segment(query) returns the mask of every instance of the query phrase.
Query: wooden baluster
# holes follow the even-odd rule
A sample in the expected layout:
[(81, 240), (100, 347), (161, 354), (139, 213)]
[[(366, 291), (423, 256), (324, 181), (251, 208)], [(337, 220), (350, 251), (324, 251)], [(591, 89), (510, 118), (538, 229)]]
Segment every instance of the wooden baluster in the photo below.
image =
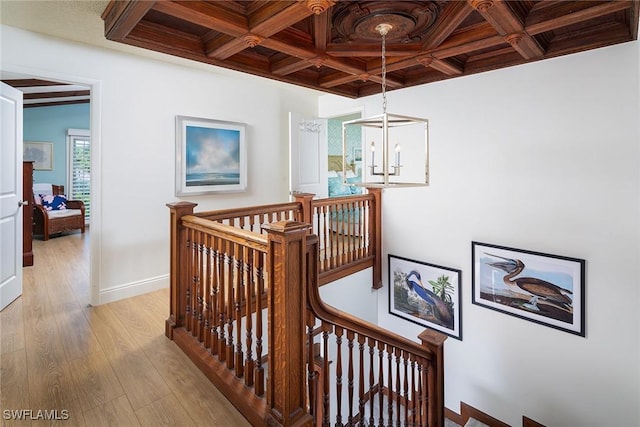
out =
[(392, 362), (394, 350), (390, 345), (387, 345), (387, 356), (388, 364), (387, 368), (388, 376), (388, 383), (387, 387), (388, 391), (388, 406), (387, 404), (388, 411), (387, 426), (393, 426), (393, 406), (394, 394), (393, 379)]
[(322, 423), (323, 427), (330, 427), (330, 385), (329, 381), (330, 375), (330, 365), (328, 349), (329, 347), (329, 335), (332, 329), (330, 324), (322, 322), (323, 355), (323, 419)]
[(332, 221), (332, 216), (335, 210), (335, 206), (327, 205), (325, 208), (327, 212), (326, 217), (327, 228), (328, 232), (327, 237), (328, 258), (327, 269), (328, 270), (335, 268), (335, 252), (334, 254), (335, 248), (334, 243), (335, 239)]
[(374, 357), (376, 344), (374, 338), (367, 338), (368, 343), (370, 360), (369, 367), (369, 395), (368, 399), (369, 405), (369, 426), (374, 426), (374, 409), (373, 400), (375, 391), (374, 390), (375, 383), (374, 366), (375, 368)]
[(193, 325), (193, 313), (191, 308), (193, 307), (191, 297), (193, 282), (193, 242), (192, 238), (193, 230), (189, 228), (187, 230), (187, 242), (188, 258), (186, 264), (184, 267), (187, 272), (188, 281), (185, 292), (185, 329), (190, 332)]
[(353, 356), (354, 339), (355, 333), (349, 329), (347, 332), (347, 340), (349, 353), (348, 362), (349, 362), (348, 367), (348, 400), (349, 406), (348, 425), (353, 427), (353, 412), (354, 390), (354, 370), (353, 363), (354, 365)]
[(225, 331), (227, 307), (228, 265), (228, 261), (229, 255), (226, 249), (226, 241), (218, 238), (220, 257), (220, 264), (219, 301), (218, 311), (219, 315), (218, 322), (219, 333), (218, 340), (218, 357), (221, 362), (226, 362), (226, 335)]
[(403, 374), (404, 382), (404, 391), (403, 395), (404, 399), (404, 414), (405, 424), (409, 425), (409, 406), (410, 404), (408, 388), (409, 386), (408, 367), (409, 359), (409, 352), (403, 352), (404, 376)]
[(338, 236), (339, 240), (338, 244), (339, 248), (339, 265), (341, 266), (346, 263), (346, 254), (345, 241), (347, 237), (348, 233), (348, 212), (347, 205), (343, 203), (340, 203), (339, 208), (341, 221), (339, 221), (339, 227)]
[(236, 257), (236, 277), (234, 282), (235, 290), (235, 302), (236, 338), (235, 365), (236, 377), (241, 378), (244, 374), (244, 355), (242, 345), (242, 331), (243, 317), (242, 308), (243, 290), (246, 285), (246, 266), (245, 262), (246, 258), (244, 256), (246, 247), (234, 244)]
[(335, 326), (336, 343), (337, 347), (336, 364), (336, 409), (336, 422), (335, 426), (340, 427), (342, 426), (342, 415), (341, 411), (342, 407), (342, 342), (343, 328)]
[(228, 261), (227, 292), (227, 326), (226, 365), (229, 370), (234, 369), (235, 365), (234, 364), (235, 361), (233, 356), (234, 348), (234, 327), (235, 305), (235, 290), (237, 287), (237, 281), (238, 277), (237, 270), (235, 263), (236, 251), (235, 253), (236, 244), (229, 241), (227, 243), (227, 249), (229, 253)]
[(351, 231), (349, 235), (349, 262), (353, 262), (355, 260), (357, 236), (357, 224), (356, 220), (357, 216), (357, 204), (355, 200), (350, 203), (350, 211), (349, 215), (350, 221), (350, 227)]
[(203, 238), (203, 233), (199, 231), (194, 233), (196, 241), (196, 266), (197, 278), (195, 281), (196, 290), (195, 297), (197, 305), (196, 314), (196, 326), (193, 331), (193, 335), (198, 338), (198, 341), (202, 341), (204, 323), (203, 325), (203, 306), (204, 298), (202, 286), (203, 268), (203, 263), (204, 247), (202, 242)]
[(211, 314), (211, 353), (215, 355), (218, 354), (218, 348), (219, 344), (218, 340), (219, 334), (218, 324), (219, 318), (219, 301), (220, 279), (220, 274), (221, 254), (218, 249), (219, 248), (218, 243), (219, 238), (212, 236), (211, 246), (212, 250), (212, 291)]
[(211, 247), (211, 235), (205, 233), (203, 242), (205, 250), (203, 281), (204, 288), (203, 293), (204, 298), (203, 309), (204, 322), (203, 327), (203, 335), (202, 339), (205, 348), (209, 348), (211, 344), (210, 327), (211, 329), (211, 258), (212, 254)]
[(256, 338), (256, 353), (255, 382), (254, 390), (256, 395), (261, 396), (265, 393), (265, 384), (264, 369), (262, 363), (262, 356), (263, 348), (262, 339), (263, 335), (262, 314), (262, 298), (265, 290), (264, 283), (265, 278), (264, 275), (264, 259), (265, 255), (256, 251), (254, 254), (254, 278), (256, 282), (256, 294), (255, 298), (256, 310), (256, 330), (255, 334)]
[(414, 354), (411, 354), (411, 382), (412, 386), (411, 391), (411, 400), (412, 404), (411, 408), (412, 418), (412, 423), (414, 426), (419, 425), (416, 423), (417, 417), (417, 399), (416, 372), (416, 359)]
[(187, 330), (193, 333), (195, 325), (195, 319), (196, 315), (195, 312), (196, 308), (195, 297), (195, 283), (197, 279), (195, 272), (195, 261), (197, 250), (194, 238), (195, 231), (192, 229), (188, 229), (189, 237), (189, 260), (188, 269), (190, 278), (190, 282), (188, 290), (187, 301), (188, 301), (187, 310), (188, 315)]
[(314, 338), (315, 316), (311, 310), (307, 310), (306, 318), (307, 334), (307, 357), (308, 355), (307, 364), (307, 379), (309, 402), (309, 413), (312, 415), (313, 419), (317, 421), (317, 411), (320, 409), (316, 407), (317, 392), (316, 394), (317, 386), (317, 377), (315, 369), (315, 358), (316, 354)]
[(359, 396), (358, 404), (359, 426), (364, 427), (365, 423), (365, 416), (364, 411), (365, 407), (364, 402), (364, 392), (365, 394), (364, 384), (365, 380), (364, 375), (364, 350), (366, 337), (362, 334), (358, 334), (359, 354), (359, 385), (358, 398)]
[(328, 221), (330, 225), (330, 219), (328, 218), (327, 209), (326, 205), (321, 207), (321, 212), (323, 231), (323, 243), (322, 241), (323, 249), (323, 253), (322, 266), (321, 271), (327, 271), (330, 267), (330, 253), (331, 249), (330, 240), (330, 226), (328, 226)]
[(378, 379), (378, 386), (379, 408), (379, 427), (385, 427), (384, 418), (384, 395), (383, 391), (384, 383), (384, 360), (383, 356), (385, 345), (383, 342), (378, 342), (378, 364), (379, 368)]
[(192, 229), (190, 235), (191, 233), (191, 287), (189, 290), (190, 300), (189, 302), (191, 314), (191, 326), (190, 330), (192, 336), (196, 336), (198, 333), (198, 286), (200, 279), (198, 276), (199, 272), (198, 263), (198, 252), (199, 254), (197, 231)]
[(395, 357), (396, 367), (396, 379), (395, 383), (394, 394), (396, 401), (395, 416), (396, 414), (396, 426), (400, 427), (401, 417), (400, 418), (401, 410), (401, 380), (400, 361), (402, 352), (400, 349), (396, 348), (394, 353)]
[(424, 366), (424, 361), (419, 359), (417, 362), (418, 370), (418, 376), (419, 380), (418, 385), (418, 403), (417, 408), (418, 422), (419, 426), (426, 425), (426, 416), (427, 382), (427, 378)]
[[(245, 375), (245, 385), (252, 387), (254, 383), (254, 362), (252, 358), (253, 332), (253, 321), (252, 323), (254, 301), (259, 296), (255, 295), (256, 283), (254, 279), (254, 270), (256, 267), (254, 262), (256, 250), (243, 247), (244, 252), (243, 256), (246, 261), (245, 278), (245, 297), (246, 337), (246, 344)], [(256, 310), (256, 316), (261, 315)]]
[(363, 259), (365, 255), (364, 251), (366, 223), (366, 218), (364, 214), (365, 210), (365, 201), (359, 201), (358, 222), (359, 226), (358, 243), (358, 255), (359, 259)]

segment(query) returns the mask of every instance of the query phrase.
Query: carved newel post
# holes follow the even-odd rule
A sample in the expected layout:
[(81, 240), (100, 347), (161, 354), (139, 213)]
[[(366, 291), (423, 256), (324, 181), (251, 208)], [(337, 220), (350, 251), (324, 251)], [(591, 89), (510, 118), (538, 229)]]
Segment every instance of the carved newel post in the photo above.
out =
[(170, 210), (170, 315), (166, 322), (165, 334), (168, 338), (173, 339), (173, 330), (183, 324), (185, 315), (185, 300), (186, 286), (188, 286), (188, 278), (180, 277), (180, 272), (184, 275), (187, 269), (178, 267), (185, 264), (188, 256), (187, 253), (186, 234), (182, 224), (182, 217), (188, 215), (192, 215), (197, 204), (190, 202), (182, 201), (166, 205)]
[(267, 424), (275, 426), (312, 426), (313, 419), (307, 410), (305, 338), (306, 288), (306, 239), (311, 225), (297, 222), (282, 221), (262, 226), (268, 233), (269, 254), (267, 259), (269, 308), (268, 329), (268, 357), (269, 375), (267, 383)]

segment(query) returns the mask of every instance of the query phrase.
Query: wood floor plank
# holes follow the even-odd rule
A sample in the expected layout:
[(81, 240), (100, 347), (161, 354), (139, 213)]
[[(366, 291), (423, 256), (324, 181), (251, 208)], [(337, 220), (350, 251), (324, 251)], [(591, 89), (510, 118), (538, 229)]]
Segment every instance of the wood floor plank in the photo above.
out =
[(118, 397), (124, 395), (124, 391), (113, 370), (109, 362), (103, 352), (93, 352), (82, 358), (76, 359), (70, 363), (73, 380), (78, 390), (79, 401), (83, 410), (86, 411), (93, 409)]
[[(8, 353), (2, 354), (0, 358), (0, 407), (4, 410), (17, 410), (30, 408), (32, 407), (29, 395), (26, 356), (25, 348)], [(18, 425), (18, 422), (14, 422), (10, 420), (5, 420), (2, 425)]]
[(71, 301), (62, 305), (55, 315), (59, 330), (64, 331), (70, 330), (74, 333), (62, 333), (61, 337), (64, 350), (67, 356), (68, 360), (74, 360), (83, 357), (89, 357), (91, 353), (103, 351), (85, 316), (84, 310), (77, 305), (75, 301)]
[(162, 399), (152, 403), (136, 411), (136, 414), (140, 423), (144, 427), (157, 427), (161, 426), (168, 427), (184, 427), (197, 426), (173, 394)]
[(204, 375), (174, 343), (166, 338), (155, 340), (148, 355), (156, 368), (161, 374), (179, 401), (192, 417), (203, 425), (212, 426), (251, 426), (248, 422), (225, 397)]
[(126, 396), (122, 396), (118, 398), (106, 403), (95, 409), (85, 412), (85, 418), (91, 427), (130, 427), (141, 426)]
[(25, 331), (27, 368), (29, 389), (31, 401), (35, 408), (56, 409), (68, 407), (73, 400), (77, 400), (77, 394), (71, 378), (67, 360), (62, 345), (60, 334), (46, 296), (24, 294), (23, 299), (23, 315)]
[(25, 344), (23, 316), (22, 298), (18, 298), (3, 310), (0, 313), (0, 355), (17, 351), (17, 350), (24, 349)]
[(134, 410), (138, 409), (169, 394), (170, 391), (163, 379), (155, 369), (146, 355), (127, 331), (128, 328), (123, 325), (108, 305), (94, 307), (88, 311), (92, 314), (90, 323), (93, 330), (129, 399)]
[[(110, 308), (123, 324), (129, 325), (127, 331), (141, 348), (144, 348), (150, 341), (159, 336), (163, 336), (165, 328), (164, 324), (164, 320), (161, 316), (153, 315), (149, 308), (148, 302), (154, 299), (147, 296), (138, 296), (140, 297), (131, 298), (114, 302), (109, 304)], [(142, 306), (146, 310), (141, 310)]]

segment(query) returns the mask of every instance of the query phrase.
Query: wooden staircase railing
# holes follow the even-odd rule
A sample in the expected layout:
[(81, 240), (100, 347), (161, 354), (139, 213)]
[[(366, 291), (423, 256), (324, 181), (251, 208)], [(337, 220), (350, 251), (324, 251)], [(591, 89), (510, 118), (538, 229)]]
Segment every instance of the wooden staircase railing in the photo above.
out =
[[(274, 204), (266, 207), (279, 221), (263, 225), (259, 234), (245, 213), (261, 218), (260, 207), (243, 210), (193, 214), (195, 203), (179, 202), (171, 205), (171, 287), (170, 316), (166, 323), (166, 335), (176, 343), (253, 425), (327, 425), (355, 424), (438, 426), (443, 424), (442, 336), (423, 334), (420, 345), (324, 305), (318, 295), (322, 244), (309, 224), (291, 220), (302, 216), (296, 206), (274, 211)], [(245, 217), (243, 228), (239, 227), (240, 221), (228, 219)]]

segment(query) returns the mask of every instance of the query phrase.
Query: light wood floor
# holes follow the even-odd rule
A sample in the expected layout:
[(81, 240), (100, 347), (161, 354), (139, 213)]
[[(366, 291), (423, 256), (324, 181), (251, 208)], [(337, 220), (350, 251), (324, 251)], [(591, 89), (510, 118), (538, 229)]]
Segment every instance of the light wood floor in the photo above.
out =
[[(164, 290), (95, 307), (89, 307), (89, 235), (76, 233), (44, 241), (34, 240), (35, 266), (24, 268), (24, 294), (0, 313), (0, 426), (54, 425), (75, 426), (246, 426), (250, 425), (164, 333), (164, 322), (168, 315), (169, 292)], [(30, 418), (44, 417), (42, 410), (68, 420), (59, 421), (20, 421), (9, 419), (11, 411), (32, 410), (23, 414)]]

